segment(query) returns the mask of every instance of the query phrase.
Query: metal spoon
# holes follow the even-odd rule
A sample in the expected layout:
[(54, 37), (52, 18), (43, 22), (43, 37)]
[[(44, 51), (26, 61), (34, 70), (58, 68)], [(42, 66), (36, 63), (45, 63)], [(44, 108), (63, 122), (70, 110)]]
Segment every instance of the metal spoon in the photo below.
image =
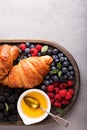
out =
[(39, 108), (50, 115), (52, 118), (53, 116), (53, 119), (61, 125), (64, 125), (62, 126), (67, 127), (69, 125), (69, 121), (66, 120), (62, 118), (58, 115), (57, 116), (49, 112), (41, 106), (39, 100), (38, 100), (35, 98), (30, 96), (26, 96), (23, 98), (25, 103), (30, 107), (34, 109), (38, 109)]

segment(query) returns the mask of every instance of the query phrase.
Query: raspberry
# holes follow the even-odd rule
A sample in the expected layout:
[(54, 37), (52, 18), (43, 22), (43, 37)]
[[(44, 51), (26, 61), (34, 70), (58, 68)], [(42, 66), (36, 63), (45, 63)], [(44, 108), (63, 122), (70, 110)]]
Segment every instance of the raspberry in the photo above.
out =
[(19, 45), (19, 48), (23, 51), (25, 51), (26, 47), (27, 46), (23, 43)]
[(72, 89), (68, 89), (68, 93), (69, 91), (73, 96), (74, 94), (74, 90)]
[(59, 95), (62, 97), (65, 97), (67, 92), (67, 90), (65, 89), (63, 89), (59, 91)]
[(59, 88), (57, 87), (54, 88), (56, 95), (59, 91)]
[(54, 90), (54, 86), (52, 85), (51, 85), (47, 86), (48, 93), (49, 92), (53, 92)]
[(65, 99), (63, 99), (61, 103), (64, 105), (68, 105), (69, 104), (69, 100)]
[(60, 85), (60, 89), (65, 89), (67, 86), (67, 84), (65, 83), (61, 83)]
[(37, 56), (38, 54), (38, 50), (36, 48), (32, 48), (31, 47), (30, 52), (32, 56)]
[(59, 107), (60, 108), (61, 107), (61, 103), (59, 101), (55, 101), (54, 104), (55, 107)]
[(58, 94), (55, 95), (55, 100), (60, 101), (61, 101), (61, 96)]
[(65, 98), (66, 99), (71, 99), (72, 98), (72, 94), (69, 92), (67, 92)]
[(55, 100), (54, 99), (50, 99), (52, 105), (53, 105)]
[(36, 48), (38, 51), (41, 51), (42, 46), (38, 44), (37, 43)]
[(55, 93), (49, 92), (46, 94), (50, 97), (48, 98), (54, 98), (55, 95), (53, 94)]
[(73, 85), (73, 81), (69, 80), (67, 83), (68, 87), (72, 87)]
[(53, 83), (54, 87), (59, 87), (59, 83), (57, 82), (55, 82)]

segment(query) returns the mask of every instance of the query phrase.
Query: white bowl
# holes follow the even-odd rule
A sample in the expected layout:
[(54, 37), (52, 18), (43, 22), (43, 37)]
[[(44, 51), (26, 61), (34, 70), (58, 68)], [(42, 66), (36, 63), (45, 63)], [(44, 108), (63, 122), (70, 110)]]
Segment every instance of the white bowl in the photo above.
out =
[(47, 94), (41, 90), (37, 89), (30, 89), (28, 90), (21, 94), (21, 95), (18, 100), (17, 105), (17, 109), (19, 114), (25, 125), (29, 125), (32, 124), (37, 123), (45, 119), (48, 115), (49, 114), (45, 112), (42, 116), (36, 118), (32, 118), (24, 114), (22, 110), (21, 105), (20, 105), (23, 98), (23, 97), (31, 92), (37, 92), (41, 94), (46, 98), (47, 102), (48, 105), (46, 110), (48, 111), (46, 112), (50, 112), (51, 106), (50, 100)]

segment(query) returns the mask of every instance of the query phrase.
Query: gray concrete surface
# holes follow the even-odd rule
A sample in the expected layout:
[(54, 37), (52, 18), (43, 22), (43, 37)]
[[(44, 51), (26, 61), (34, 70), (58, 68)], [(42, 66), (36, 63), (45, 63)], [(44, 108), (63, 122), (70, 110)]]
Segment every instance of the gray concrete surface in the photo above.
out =
[(23, 126), (25, 127), (19, 126), (16, 127), (12, 126), (0, 126), (0, 130), (15, 130), (19, 129), (24, 130), (36, 130), (34, 129), (43, 130), (67, 130), (87, 130), (87, 78), (87, 57), (86, 59), (87, 51), (87, 12), (87, 0), (0, 0), (0, 39), (13, 39), (26, 38), (33, 39), (31, 38), (40, 39), (44, 39), (53, 40), (59, 43), (71, 52), (71, 53), (77, 62), (80, 70), (81, 78), (81, 87), (79, 95), (77, 100), (75, 104), (71, 110), (64, 116), (66, 119), (70, 121), (70, 125), (68, 128), (64, 128), (60, 126), (56, 123), (54, 122), (48, 125), (36, 126)]

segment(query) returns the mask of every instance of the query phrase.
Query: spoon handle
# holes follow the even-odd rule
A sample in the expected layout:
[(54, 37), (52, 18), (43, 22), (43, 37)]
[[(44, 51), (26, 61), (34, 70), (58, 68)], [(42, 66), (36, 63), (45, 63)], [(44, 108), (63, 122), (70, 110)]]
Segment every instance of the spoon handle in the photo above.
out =
[(43, 107), (40, 107), (40, 109), (46, 112), (52, 117), (53, 117), (53, 119), (61, 125), (65, 126), (63, 127), (68, 127), (69, 123), (69, 121), (68, 121), (63, 118), (61, 118), (58, 114), (57, 116), (51, 113), (46, 111)]

